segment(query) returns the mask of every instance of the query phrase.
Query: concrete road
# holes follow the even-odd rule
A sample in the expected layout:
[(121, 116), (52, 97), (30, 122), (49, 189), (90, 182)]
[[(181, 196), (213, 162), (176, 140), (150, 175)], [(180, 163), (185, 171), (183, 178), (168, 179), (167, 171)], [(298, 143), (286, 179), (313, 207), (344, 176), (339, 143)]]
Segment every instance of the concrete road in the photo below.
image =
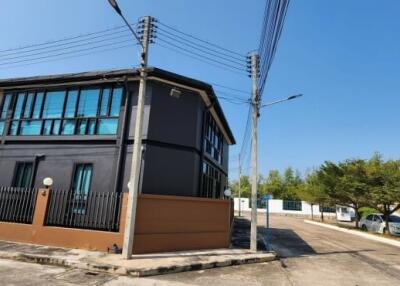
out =
[[(282, 258), (278, 261), (271, 263), (241, 266), (208, 270), (203, 272), (185, 273), (164, 276), (154, 278), (162, 281), (176, 281), (198, 285), (315, 285), (400, 285), (400, 248), (390, 246), (365, 239), (352, 235), (304, 223), (302, 219), (290, 217), (274, 216), (271, 218), (272, 236), (272, 246)], [(264, 223), (266, 217), (260, 217), (259, 225)]]
[[(240, 285), (372, 285), (400, 285), (400, 249), (364, 239), (359, 237), (304, 223), (302, 219), (274, 216), (272, 220), (272, 243), (274, 248), (283, 259), (271, 263), (247, 265), (168, 275), (137, 279), (133, 278), (118, 277), (95, 273), (89, 273), (78, 270), (71, 270), (55, 267), (0, 260), (0, 285), (106, 285), (110, 286), (119, 285), (177, 285), (227, 285), (231, 286)], [(260, 218), (260, 225), (264, 222), (264, 218)], [(261, 226), (260, 231), (266, 231)]]

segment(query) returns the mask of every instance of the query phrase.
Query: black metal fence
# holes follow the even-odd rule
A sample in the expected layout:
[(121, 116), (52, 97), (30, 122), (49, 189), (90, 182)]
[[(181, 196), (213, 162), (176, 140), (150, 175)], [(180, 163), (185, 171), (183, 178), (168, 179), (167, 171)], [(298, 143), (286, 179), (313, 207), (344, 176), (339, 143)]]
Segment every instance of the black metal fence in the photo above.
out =
[(52, 190), (45, 221), (45, 225), (98, 230), (111, 231), (118, 231), (122, 198), (122, 194), (111, 192), (92, 192), (89, 194), (77, 194), (71, 191), (59, 190)]
[(29, 189), (9, 187), (0, 187), (0, 221), (7, 222), (20, 223), (31, 224), (33, 220), (33, 217), (35, 209), (37, 195), (38, 189)]

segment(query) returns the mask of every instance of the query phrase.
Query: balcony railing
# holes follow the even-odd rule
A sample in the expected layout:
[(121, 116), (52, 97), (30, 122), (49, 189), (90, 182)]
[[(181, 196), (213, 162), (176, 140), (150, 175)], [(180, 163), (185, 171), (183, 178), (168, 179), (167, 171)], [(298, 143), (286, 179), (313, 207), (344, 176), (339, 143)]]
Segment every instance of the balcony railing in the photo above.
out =
[(0, 221), (7, 222), (19, 223), (32, 224), (33, 218), (36, 202), (37, 194), (38, 189), (30, 189), (7, 187), (0, 187)]
[(50, 199), (46, 217), (45, 224), (49, 226), (55, 226), (108, 231), (118, 231), (122, 198), (122, 194), (111, 192), (92, 192), (88, 194), (77, 194), (71, 191), (59, 190), (53, 190), (50, 195)]

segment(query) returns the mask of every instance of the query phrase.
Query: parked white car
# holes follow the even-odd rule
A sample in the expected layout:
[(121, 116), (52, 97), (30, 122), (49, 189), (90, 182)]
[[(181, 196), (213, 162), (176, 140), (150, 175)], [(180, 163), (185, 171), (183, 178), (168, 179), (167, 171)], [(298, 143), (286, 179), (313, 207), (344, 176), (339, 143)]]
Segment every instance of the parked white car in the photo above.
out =
[[(382, 214), (371, 214), (362, 218), (360, 221), (360, 225), (363, 230), (368, 231), (379, 233), (385, 233), (387, 232), (385, 222)], [(393, 235), (400, 236), (400, 216), (390, 215), (389, 218), (389, 229), (391, 234)]]

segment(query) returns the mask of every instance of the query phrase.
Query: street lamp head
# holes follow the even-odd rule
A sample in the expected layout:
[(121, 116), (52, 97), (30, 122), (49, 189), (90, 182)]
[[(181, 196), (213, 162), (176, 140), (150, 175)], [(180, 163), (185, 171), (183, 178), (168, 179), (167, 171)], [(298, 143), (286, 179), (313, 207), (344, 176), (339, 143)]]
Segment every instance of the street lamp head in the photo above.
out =
[(118, 5), (118, 4), (116, 0), (108, 0), (109, 3), (113, 8), (119, 15), (122, 15), (122, 12)]
[(303, 94), (296, 94), (298, 95), (294, 95), (287, 98), (287, 100), (292, 100), (299, 97), (303, 96)]

